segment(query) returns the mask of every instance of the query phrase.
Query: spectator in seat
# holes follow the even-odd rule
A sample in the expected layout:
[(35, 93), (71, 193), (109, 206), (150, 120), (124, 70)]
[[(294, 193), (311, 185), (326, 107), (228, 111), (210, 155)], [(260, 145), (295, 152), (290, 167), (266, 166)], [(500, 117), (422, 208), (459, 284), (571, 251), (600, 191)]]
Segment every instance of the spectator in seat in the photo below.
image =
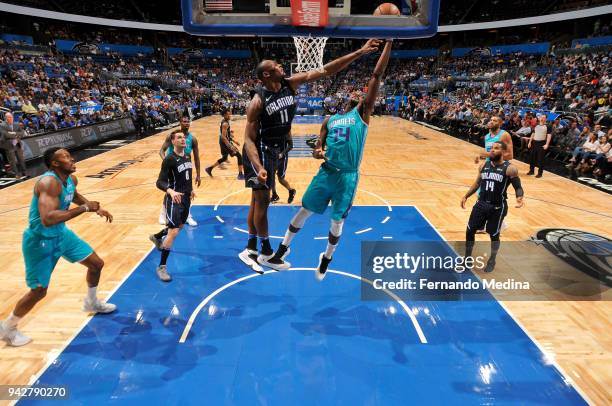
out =
[(574, 156), (567, 167), (570, 169), (574, 169), (577, 165), (581, 163), (583, 159), (596, 151), (598, 142), (596, 134), (589, 132), (588, 135), (588, 139), (583, 143), (582, 147), (578, 148), (574, 152)]

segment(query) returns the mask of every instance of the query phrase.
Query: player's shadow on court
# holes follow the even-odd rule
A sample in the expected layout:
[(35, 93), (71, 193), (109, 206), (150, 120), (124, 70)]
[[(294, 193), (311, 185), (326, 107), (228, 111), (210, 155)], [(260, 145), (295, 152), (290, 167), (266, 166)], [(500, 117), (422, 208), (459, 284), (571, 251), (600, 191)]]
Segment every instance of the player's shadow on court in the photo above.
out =
[[(385, 314), (373, 310), (367, 306), (359, 305), (343, 311), (335, 307), (329, 307), (313, 312), (311, 321), (290, 323), (293, 328), (304, 336), (316, 335), (315, 334), (332, 336), (349, 337), (361, 336), (361, 337), (389, 342), (391, 349), (391, 359), (397, 364), (407, 364), (409, 360), (404, 352), (404, 348), (418, 343), (418, 338), (415, 331), (412, 335), (407, 331), (405, 325), (398, 328), (397, 323), (390, 320), (385, 320)], [(405, 316), (405, 323), (411, 324), (409, 319)], [(312, 308), (319, 307), (313, 303)], [(299, 307), (303, 310), (304, 306)]]
[[(206, 314), (205, 318), (200, 314), (190, 331), (187, 340), (199, 340), (200, 331), (206, 331), (206, 339), (231, 339), (241, 337), (252, 333), (279, 318), (294, 315), (297, 310), (297, 300), (291, 295), (268, 295), (256, 294), (251, 291), (235, 288), (232, 292), (232, 297), (223, 301), (223, 310), (210, 315), (210, 312)], [(235, 297), (240, 299), (231, 299)], [(240, 303), (235, 305), (232, 303)]]
[[(180, 261), (186, 261), (193, 262), (187, 267), (182, 267), (176, 271), (176, 277), (220, 276), (225, 280), (232, 281), (244, 276), (252, 274), (254, 272), (237, 257), (242, 249), (227, 249), (227, 255), (217, 255), (177, 249), (173, 251), (175, 261), (176, 255), (181, 255)], [(194, 267), (193, 260), (198, 261)], [(168, 269), (172, 272), (171, 265)]]
[[(126, 317), (122, 315), (117, 315), (113, 317), (95, 318), (95, 322), (89, 323), (84, 329), (66, 349), (65, 353), (75, 353), (87, 357), (101, 358), (119, 362), (130, 362), (130, 364), (148, 366), (149, 372), (146, 376), (146, 385), (155, 385), (150, 380), (158, 377), (162, 382), (174, 380), (196, 367), (202, 358), (213, 356), (218, 352), (218, 347), (206, 344), (190, 343), (190, 345), (179, 345), (176, 340), (186, 323), (182, 319), (165, 317), (161, 318), (158, 312), (152, 311), (146, 315), (151, 320), (158, 320), (161, 327), (154, 327), (150, 321), (144, 320), (138, 321), (133, 317)], [(141, 379), (137, 376), (133, 379)]]

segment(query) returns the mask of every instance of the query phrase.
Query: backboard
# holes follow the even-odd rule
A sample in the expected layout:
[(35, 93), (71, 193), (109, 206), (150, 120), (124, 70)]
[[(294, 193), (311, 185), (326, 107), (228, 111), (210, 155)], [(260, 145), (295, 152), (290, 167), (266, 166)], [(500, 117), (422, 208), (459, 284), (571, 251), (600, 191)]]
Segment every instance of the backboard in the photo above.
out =
[[(183, 25), (186, 32), (196, 35), (213, 36), (259, 36), (264, 37), (315, 36), (353, 38), (421, 38), (435, 35), (438, 27), (439, 0), (386, 0), (395, 4), (402, 12), (402, 16), (372, 16), (374, 9), (384, 1), (342, 0), (294, 0), (294, 14), (289, 0), (181, 0), (183, 16)], [(325, 15), (325, 25), (320, 27), (297, 25), (295, 4), (309, 5), (328, 4), (320, 13)]]

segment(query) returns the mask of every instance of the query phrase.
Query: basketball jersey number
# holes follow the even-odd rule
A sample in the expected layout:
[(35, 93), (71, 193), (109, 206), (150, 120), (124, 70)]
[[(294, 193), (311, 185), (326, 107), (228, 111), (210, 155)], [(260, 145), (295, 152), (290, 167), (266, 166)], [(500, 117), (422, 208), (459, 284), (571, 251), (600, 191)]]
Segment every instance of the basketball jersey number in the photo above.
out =
[(344, 137), (346, 142), (347, 141), (348, 141), (350, 133), (350, 127), (337, 127), (339, 128), (334, 128), (335, 137), (335, 141), (339, 140), (338, 139), (338, 137)]
[(485, 190), (493, 192), (494, 190), (494, 182), (492, 181), (486, 181), (485, 186)]
[(186, 171), (186, 180), (189, 180), (189, 171)]
[(286, 110), (281, 110), (280, 113), (281, 118), (281, 122), (282, 124), (286, 124), (289, 122), (289, 118), (288, 111)]

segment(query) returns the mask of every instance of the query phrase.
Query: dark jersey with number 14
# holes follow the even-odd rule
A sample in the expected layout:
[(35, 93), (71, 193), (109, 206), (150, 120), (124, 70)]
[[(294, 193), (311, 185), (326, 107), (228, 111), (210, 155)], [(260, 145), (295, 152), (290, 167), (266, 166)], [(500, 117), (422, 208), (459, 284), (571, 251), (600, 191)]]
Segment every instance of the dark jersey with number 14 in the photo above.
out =
[(161, 169), (156, 185), (159, 189), (165, 192), (169, 188), (188, 197), (192, 191), (192, 163), (189, 155), (180, 156), (173, 152), (164, 158)]
[(490, 161), (487, 160), (481, 171), (481, 181), (479, 195), (479, 200), (490, 203), (494, 205), (498, 205), (507, 200), (507, 191), (509, 184), (509, 178), (506, 173), (510, 162), (505, 160), (501, 165), (496, 166)]

